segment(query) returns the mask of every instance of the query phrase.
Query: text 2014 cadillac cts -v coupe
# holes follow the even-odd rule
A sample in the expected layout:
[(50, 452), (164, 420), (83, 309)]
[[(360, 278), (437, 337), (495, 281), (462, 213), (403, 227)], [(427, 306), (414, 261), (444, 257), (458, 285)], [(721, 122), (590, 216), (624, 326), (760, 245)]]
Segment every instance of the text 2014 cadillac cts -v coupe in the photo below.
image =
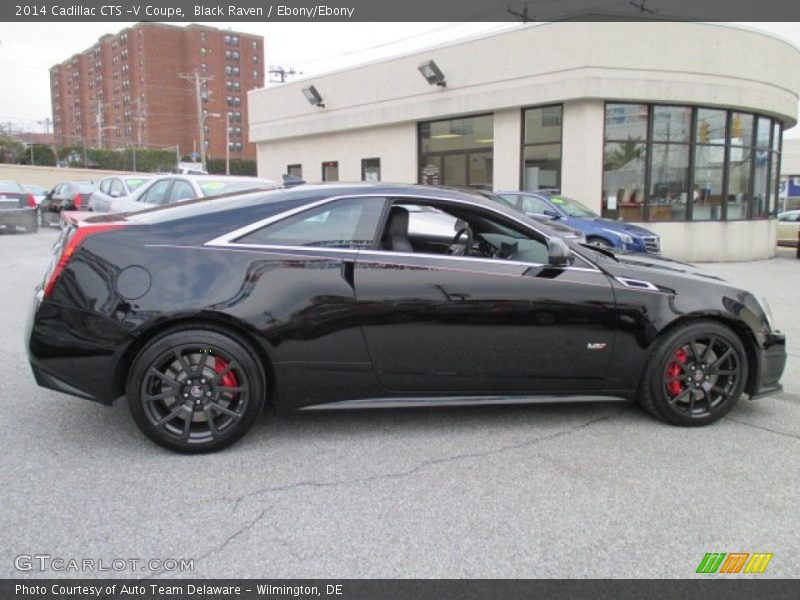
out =
[[(596, 397), (636, 399), (649, 413), (676, 425), (705, 425), (728, 413), (743, 392), (752, 398), (776, 392), (785, 362), (785, 337), (775, 330), (765, 302), (691, 266), (651, 256), (626, 255), (562, 240), (544, 225), (507, 206), (457, 190), (382, 184), (309, 186), (196, 201), (135, 214), (96, 217), (64, 231), (34, 300), (27, 329), (29, 358), (37, 381), (42, 386), (108, 404), (124, 394), (137, 425), (157, 444), (186, 453), (223, 448), (243, 436), (267, 402), (280, 410), (485, 402), (509, 402)], [(412, 215), (421, 209), (454, 217), (452, 233), (416, 231)]]

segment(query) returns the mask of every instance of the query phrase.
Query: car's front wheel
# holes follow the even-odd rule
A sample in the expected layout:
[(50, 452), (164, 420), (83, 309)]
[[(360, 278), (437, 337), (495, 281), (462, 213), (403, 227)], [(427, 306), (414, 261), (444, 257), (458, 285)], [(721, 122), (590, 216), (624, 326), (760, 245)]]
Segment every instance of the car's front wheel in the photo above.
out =
[(154, 442), (166, 448), (185, 453), (197, 453), (219, 450), (237, 441), (252, 427), (264, 404), (266, 385), (264, 371), (257, 358), (247, 345), (222, 331), (193, 328), (171, 331), (156, 338), (140, 351), (131, 368), (127, 388), (127, 399), (132, 416), (142, 432)]
[(684, 426), (702, 426), (718, 420), (734, 407), (743, 391), (747, 377), (748, 369), (745, 349), (739, 337), (729, 328), (714, 321), (702, 320), (681, 325), (667, 334), (656, 343), (639, 390), (639, 403), (651, 414), (672, 424)]
[(590, 245), (605, 249), (612, 249), (613, 245), (605, 239), (597, 237), (589, 237), (587, 240)]

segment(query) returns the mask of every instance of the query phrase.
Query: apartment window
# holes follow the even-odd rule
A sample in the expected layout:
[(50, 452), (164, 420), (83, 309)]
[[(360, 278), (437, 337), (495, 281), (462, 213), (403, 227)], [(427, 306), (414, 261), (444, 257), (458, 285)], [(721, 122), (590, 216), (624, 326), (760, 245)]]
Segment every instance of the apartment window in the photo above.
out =
[(233, 60), (237, 60), (237, 62), (240, 58), (240, 53), (237, 51), (233, 51), (232, 56), (233, 54)]
[(228, 50), (225, 50), (225, 56), (226, 60), (231, 60), (232, 56), (232, 51)]
[(231, 40), (231, 38), (229, 35), (225, 35), (224, 38), (225, 45), (226, 44), (230, 44)]
[(522, 153), (522, 185), (524, 190), (533, 191), (546, 188), (560, 188), (561, 180), (562, 116), (562, 105), (554, 105), (527, 109), (523, 111), (523, 121), (524, 125)]
[(258, 78), (259, 80), (259, 72), (258, 70), (254, 70), (253, 73), (253, 78), (257, 80)]
[(257, 55), (253, 55), (252, 60), (253, 64), (258, 64), (259, 60), (259, 59)]
[(252, 49), (253, 51), (257, 51), (258, 49), (258, 42), (256, 41), (252, 41)]
[(338, 161), (328, 161), (322, 163), (322, 181), (327, 182), (335, 182), (339, 180), (339, 172)]
[(380, 158), (367, 158), (361, 160), (361, 177), (362, 181), (373, 182), (381, 181), (380, 172)]
[(237, 36), (232, 36), (231, 40), (233, 45), (236, 46), (240, 45), (239, 44), (239, 37)]

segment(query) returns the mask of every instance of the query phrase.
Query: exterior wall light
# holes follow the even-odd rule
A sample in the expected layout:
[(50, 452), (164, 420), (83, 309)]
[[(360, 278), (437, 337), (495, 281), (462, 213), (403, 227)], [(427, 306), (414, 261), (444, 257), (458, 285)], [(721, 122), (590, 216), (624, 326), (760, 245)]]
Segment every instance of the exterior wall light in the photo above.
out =
[(310, 104), (317, 106), (321, 108), (325, 108), (322, 97), (314, 86), (312, 85), (302, 89), (302, 93)]
[(445, 76), (433, 60), (422, 62), (418, 67), (418, 69), (430, 85), (435, 85), (443, 87), (446, 87)]

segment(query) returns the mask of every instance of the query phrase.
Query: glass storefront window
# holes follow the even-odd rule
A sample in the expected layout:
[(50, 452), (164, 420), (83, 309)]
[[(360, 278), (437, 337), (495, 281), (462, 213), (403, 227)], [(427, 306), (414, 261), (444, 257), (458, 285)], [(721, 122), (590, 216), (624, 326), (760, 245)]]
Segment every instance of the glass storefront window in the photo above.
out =
[(757, 123), (756, 146), (761, 149), (770, 149), (771, 120), (770, 119), (763, 117), (759, 117)]
[(687, 107), (661, 106), (655, 106), (653, 110), (653, 142), (660, 142), (674, 143), (681, 142), (688, 143), (690, 139), (691, 120), (692, 112), (691, 108)]
[(540, 145), (523, 147), (523, 175), (524, 189), (529, 192), (547, 188), (556, 189), (560, 187), (561, 144), (544, 144)]
[(725, 110), (707, 109), (697, 109), (697, 121), (696, 142), (704, 144), (726, 144), (726, 126), (727, 114)]
[(375, 182), (380, 181), (381, 178), (380, 173), (380, 158), (369, 158), (361, 160), (362, 181)]
[(647, 136), (648, 105), (640, 104), (614, 104), (610, 103), (606, 105), (605, 128), (605, 140), (625, 140), (644, 141)]
[(728, 110), (683, 106), (606, 103), (602, 208), (604, 217), (628, 220), (673, 221), (735, 220), (765, 218), (775, 213), (777, 199), (777, 178), (780, 168), (780, 147), (781, 123), (766, 116)]
[(751, 198), (751, 163), (752, 151), (748, 148), (742, 148), (732, 147), (728, 169), (727, 219), (728, 220), (739, 220), (749, 218), (749, 213)]
[(693, 176), (694, 183), (692, 197), (693, 203), (692, 212), (694, 221), (720, 220), (722, 216), (723, 174), (725, 146), (697, 146), (695, 150), (695, 156)]
[(561, 184), (561, 150), (562, 128), (562, 105), (525, 109), (523, 115), (522, 182), (522, 190), (533, 191), (548, 188), (559, 189)]
[(768, 150), (756, 149), (754, 158), (753, 193), (752, 202), (753, 206), (752, 213), (752, 218), (763, 218), (767, 216), (769, 210), (768, 206), (769, 192), (768, 185), (770, 154)]
[(643, 220), (644, 212), (644, 198), (646, 166), (646, 145), (632, 141), (622, 142), (606, 143), (604, 154), (603, 195), (603, 215), (612, 218), (620, 218), (624, 220)]
[(336, 182), (339, 180), (339, 176), (338, 161), (330, 161), (322, 163), (322, 182)]
[(559, 105), (528, 109), (524, 111), (524, 144), (535, 144), (551, 142), (560, 143), (562, 134), (562, 107)]
[(733, 112), (731, 117), (730, 132), (730, 143), (734, 146), (753, 146), (753, 116), (749, 114)]
[(419, 183), (431, 185), (471, 186), (491, 189), (493, 177), (493, 115), (476, 116), (420, 123), (419, 128), (420, 153), (419, 172)]
[(689, 175), (689, 146), (681, 144), (654, 144), (652, 151), (652, 163), (649, 204), (649, 221), (681, 221), (686, 219), (686, 208), (688, 195)]

